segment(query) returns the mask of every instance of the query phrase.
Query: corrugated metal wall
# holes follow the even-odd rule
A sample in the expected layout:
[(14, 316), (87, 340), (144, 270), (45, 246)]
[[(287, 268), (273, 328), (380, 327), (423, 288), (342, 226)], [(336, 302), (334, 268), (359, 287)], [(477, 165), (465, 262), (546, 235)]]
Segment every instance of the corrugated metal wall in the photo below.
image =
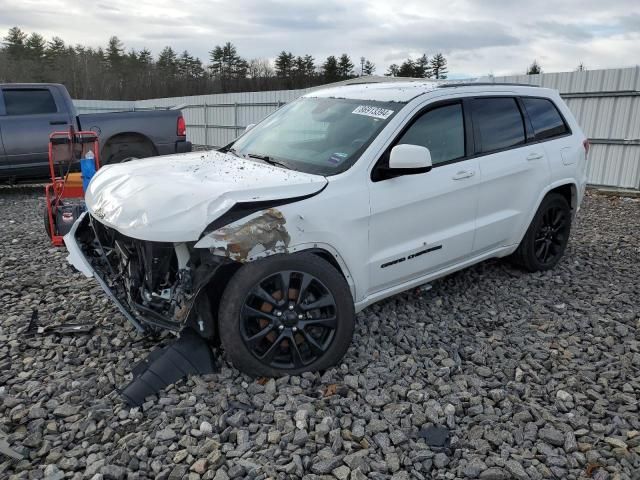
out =
[[(640, 67), (630, 68), (484, 78), (496, 82), (508, 82), (534, 84), (559, 90), (592, 143), (588, 165), (589, 184), (597, 185), (640, 189)], [(181, 106), (188, 127), (188, 137), (194, 144), (218, 147), (227, 144), (239, 135), (248, 124), (258, 122), (283, 104), (292, 101), (311, 89), (263, 92), (249, 92), (155, 99), (130, 102), (80, 100), (74, 101), (80, 113), (165, 108)]]
[(582, 127), (592, 144), (588, 164), (588, 179), (590, 184), (626, 188), (640, 189), (640, 66), (630, 68), (556, 73), (534, 75), (523, 75), (492, 78), (496, 82), (509, 82), (533, 84), (558, 90)]

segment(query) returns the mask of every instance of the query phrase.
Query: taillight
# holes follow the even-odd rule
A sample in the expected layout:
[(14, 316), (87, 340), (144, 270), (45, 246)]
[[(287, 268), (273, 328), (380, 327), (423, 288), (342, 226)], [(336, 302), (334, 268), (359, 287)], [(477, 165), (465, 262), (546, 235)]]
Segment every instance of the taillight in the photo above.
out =
[(585, 155), (587, 155), (589, 153), (590, 145), (588, 138), (583, 141), (583, 146), (585, 151)]
[(177, 120), (177, 135), (180, 136), (186, 136), (186, 124), (184, 119), (183, 116), (179, 116)]

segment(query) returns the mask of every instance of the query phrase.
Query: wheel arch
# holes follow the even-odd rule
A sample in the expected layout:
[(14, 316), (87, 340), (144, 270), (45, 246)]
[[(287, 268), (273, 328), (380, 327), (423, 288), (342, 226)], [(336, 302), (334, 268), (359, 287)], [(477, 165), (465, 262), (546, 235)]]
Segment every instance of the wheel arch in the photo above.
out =
[(151, 154), (151, 156), (158, 154), (157, 150), (149, 137), (139, 132), (122, 132), (113, 135), (104, 142), (101, 148), (101, 161), (106, 162), (111, 155), (116, 152), (119, 145), (127, 145), (132, 144), (144, 146)]
[(570, 207), (573, 219), (577, 211), (579, 205), (580, 199), (578, 195), (579, 190), (578, 189), (577, 182), (572, 178), (555, 181), (541, 192), (535, 204), (535, 206), (531, 211), (514, 245), (517, 247), (522, 241), (535, 215), (543, 201), (550, 193), (559, 193), (566, 199)]
[(213, 335), (217, 342), (219, 335), (219, 320), (217, 314), (221, 299), (227, 284), (234, 275), (241, 269), (243, 265), (256, 261), (271, 258), (277, 255), (281, 256), (285, 255), (289, 256), (304, 253), (308, 253), (316, 256), (322, 259), (334, 267), (345, 280), (349, 286), (350, 292), (355, 303), (355, 284), (351, 275), (343, 259), (333, 247), (326, 245), (321, 246), (315, 244), (306, 248), (296, 248), (289, 253), (279, 253), (275, 252), (269, 255), (244, 262), (235, 261), (227, 263), (216, 271), (206, 284), (208, 306), (212, 316), (207, 320), (212, 321), (213, 329)]

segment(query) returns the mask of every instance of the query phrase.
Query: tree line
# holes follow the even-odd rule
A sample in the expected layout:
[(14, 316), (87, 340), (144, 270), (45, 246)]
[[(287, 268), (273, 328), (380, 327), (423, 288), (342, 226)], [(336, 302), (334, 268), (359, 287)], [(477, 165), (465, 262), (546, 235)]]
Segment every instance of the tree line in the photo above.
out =
[[(236, 47), (230, 42), (215, 46), (209, 53), (208, 64), (184, 50), (181, 54), (168, 45), (155, 57), (147, 48), (127, 50), (118, 37), (112, 36), (105, 47), (94, 48), (78, 44), (70, 45), (57, 36), (49, 40), (35, 32), (29, 34), (14, 26), (3, 38), (0, 48), (0, 83), (23, 82), (48, 82), (64, 84), (73, 98), (88, 99), (128, 100), (232, 92), (305, 88), (375, 73), (376, 65), (362, 56), (357, 66), (348, 54), (332, 55), (320, 62), (308, 54), (295, 56), (292, 52), (283, 50), (276, 57), (274, 62), (263, 58), (246, 59), (239, 54)], [(428, 60), (425, 54), (416, 60), (408, 59), (399, 66), (391, 65), (385, 75), (407, 77), (434, 78), (447, 78), (446, 60), (441, 53)]]

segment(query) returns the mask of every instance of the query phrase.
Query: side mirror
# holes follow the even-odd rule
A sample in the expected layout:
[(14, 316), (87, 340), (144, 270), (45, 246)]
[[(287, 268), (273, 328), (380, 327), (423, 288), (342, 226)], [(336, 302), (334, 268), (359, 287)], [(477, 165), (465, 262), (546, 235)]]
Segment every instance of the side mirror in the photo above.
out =
[[(432, 164), (430, 152), (427, 147), (408, 144), (403, 144), (394, 146), (390, 153), (389, 164), (389, 168), (393, 170), (397, 169), (408, 170), (418, 169), (422, 170), (431, 168)], [(414, 172), (418, 174), (423, 172)]]
[(245, 133), (247, 132), (256, 126), (256, 124), (254, 123), (247, 125), (245, 129)]

